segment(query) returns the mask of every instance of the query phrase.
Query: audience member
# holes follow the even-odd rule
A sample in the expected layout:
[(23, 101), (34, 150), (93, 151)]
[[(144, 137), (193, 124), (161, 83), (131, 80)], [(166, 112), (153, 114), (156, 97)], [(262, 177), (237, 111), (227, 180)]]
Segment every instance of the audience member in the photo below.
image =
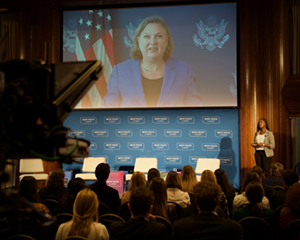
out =
[(298, 183), (294, 183), (291, 187), (290, 186), (286, 194), (285, 202), (287, 206), (282, 208), (280, 214), (280, 218), (279, 220), (282, 231), (287, 225), (287, 224), (295, 220), (300, 219), (300, 182), (296, 182)]
[(167, 192), (167, 201), (169, 202), (173, 202), (178, 204), (183, 208), (188, 206), (189, 204), (190, 206), (190, 197), (188, 193), (183, 191), (182, 190), (182, 186), (180, 178), (177, 172), (171, 171), (167, 174), (166, 182)]
[(270, 204), (272, 209), (276, 210), (277, 208), (285, 203), (285, 200), (286, 194), (290, 186), (299, 181), (299, 177), (295, 170), (291, 169), (287, 169), (283, 171), (283, 174), (284, 188), (285, 189), (274, 192), (270, 199)]
[(204, 170), (201, 175), (201, 181), (209, 181), (213, 183), (217, 183), (217, 180), (215, 175), (214, 172), (213, 172), (210, 170)]
[(261, 202), (263, 197), (264, 197), (264, 191), (263, 187), (261, 183), (257, 181), (251, 181), (246, 187), (246, 191), (245, 189), (247, 199), (248, 199), (249, 203), (240, 208), (238, 208), (234, 211), (233, 216), (233, 220), (237, 221), (237, 222), (246, 217), (250, 217), (250, 216), (262, 218), (264, 220), (268, 223), (269, 223), (273, 231), (275, 237), (278, 233), (279, 223), (274, 211), (275, 210), (269, 209), (267, 209), (261, 206)]
[(65, 174), (63, 170), (61, 169), (56, 169), (52, 171), (48, 178), (46, 182), (46, 186), (40, 189), (38, 193), (41, 201), (45, 199), (53, 199), (57, 201), (65, 194), (66, 190), (66, 189), (64, 186), (64, 180)]
[(192, 194), (194, 190), (194, 186), (196, 185), (198, 181), (197, 182), (196, 174), (193, 167), (189, 165), (185, 165), (182, 170), (181, 173), (181, 177), (180, 175), (182, 186), (182, 190), (189, 193), (191, 197), (191, 193)]
[[(256, 173), (251, 171), (247, 173), (244, 180), (241, 191), (241, 194), (235, 196), (233, 202), (233, 212), (236, 208), (240, 207), (245, 204), (249, 204), (249, 202), (246, 196), (246, 194), (245, 190), (248, 184), (252, 181), (256, 181), (260, 183), (261, 183), (261, 181), (259, 175)], [(268, 198), (267, 198), (264, 196), (263, 195), (262, 202), (262, 206), (268, 209), (270, 209), (270, 204)]]
[(220, 186), (222, 190), (222, 196), (226, 195), (227, 204), (226, 206), (226, 202), (220, 202), (220, 206), (223, 210), (228, 218), (231, 218), (233, 213), (232, 208), (233, 204), (233, 200), (235, 196), (235, 190), (229, 182), (226, 172), (222, 169), (216, 169), (214, 173), (216, 177), (217, 181), (217, 182)]
[(223, 218), (217, 216), (216, 210), (221, 196), (221, 188), (218, 184), (207, 181), (201, 182), (195, 186), (194, 194), (196, 207), (197, 206), (199, 211), (198, 215), (178, 220), (174, 222), (174, 240), (182, 239), (186, 240), (193, 239), (222, 239), (227, 240), (243, 239), (242, 229), (241, 225), (231, 220)]
[(163, 179), (159, 177), (153, 178), (149, 185), (149, 189), (154, 192), (154, 201), (152, 210), (151, 214), (161, 216), (169, 220), (173, 225), (174, 220), (177, 220), (178, 218), (177, 214), (176, 209), (175, 207), (167, 204), (167, 194), (166, 185)]
[(276, 162), (271, 164), (270, 173), (271, 175), (263, 179), (262, 178), (262, 183), (266, 185), (268, 185), (272, 187), (277, 186), (282, 186), (283, 188), (283, 172), (284, 168), (282, 164), (278, 162)]
[(98, 164), (95, 170), (95, 173), (97, 180), (96, 182), (87, 186), (87, 187), (95, 192), (98, 197), (98, 200), (102, 202), (107, 205), (110, 209), (111, 213), (118, 214), (118, 213), (120, 206), (119, 194), (117, 190), (108, 186), (107, 186), (106, 182), (109, 176), (110, 172), (110, 167), (108, 164), (104, 163), (99, 163), (101, 164)]
[(85, 188), (78, 193), (75, 200), (74, 204), (73, 213), (73, 217), (71, 221), (61, 224), (58, 229), (55, 239), (58, 240), (63, 240), (70, 236), (79, 236), (83, 237), (87, 239), (91, 239), (96, 240), (94, 239), (108, 240), (109, 236), (108, 232), (105, 226), (98, 222), (98, 209), (99, 203), (97, 195), (92, 190)]
[(160, 177), (160, 173), (156, 168), (153, 168), (149, 169), (147, 176), (147, 181), (146, 186), (148, 187), (152, 179), (157, 178), (155, 177)]
[(254, 172), (258, 174), (261, 180), (260, 180), (264, 189), (265, 193), (265, 195), (269, 200), (274, 191), (272, 186), (262, 183), (262, 179), (264, 178), (264, 172), (262, 168), (259, 166), (258, 165), (254, 166), (251, 170), (251, 172)]
[[(26, 176), (22, 178), (22, 179), (19, 186), (19, 190), (20, 196), (25, 198), (27, 200), (32, 203), (33, 207), (37, 210), (42, 213), (49, 213), (50, 211), (44, 204), (40, 203), (39, 198), (37, 192), (37, 181), (34, 177), (30, 176)], [(30, 212), (33, 210), (29, 207), (25, 209), (27, 210), (26, 211)]]
[(116, 221), (111, 223), (110, 228), (110, 240), (130, 240), (135, 239), (152, 240), (169, 239), (166, 225), (158, 222), (151, 221), (152, 216), (151, 215), (151, 211), (153, 206), (154, 198), (153, 192), (149, 189), (145, 187), (137, 187), (131, 191), (130, 197), (129, 208), (132, 213), (132, 217), (126, 222)]
[(81, 178), (74, 178), (69, 181), (66, 193), (64, 194), (58, 202), (58, 204), (55, 210), (55, 215), (59, 214), (60, 213), (68, 213), (73, 214), (73, 207), (75, 199), (79, 191), (80, 191), (86, 187), (85, 181)]
[(130, 195), (133, 190), (137, 188), (146, 186), (146, 180), (145, 175), (141, 172), (134, 172), (131, 178), (129, 185), (129, 190), (123, 194), (121, 204), (123, 204), (130, 201)]

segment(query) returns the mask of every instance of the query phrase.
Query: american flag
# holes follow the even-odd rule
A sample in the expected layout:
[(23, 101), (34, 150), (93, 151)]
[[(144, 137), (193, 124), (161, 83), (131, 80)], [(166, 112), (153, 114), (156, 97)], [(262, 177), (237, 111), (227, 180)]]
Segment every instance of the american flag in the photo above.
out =
[(87, 10), (85, 11), (81, 11), (78, 15), (76, 44), (75, 47), (75, 61), (100, 60), (104, 68), (103, 70), (103, 74), (96, 82), (78, 104), (75, 108), (97, 108), (102, 106), (103, 99), (107, 92), (107, 84), (114, 65), (113, 35), (112, 21), (112, 17), (109, 10)]

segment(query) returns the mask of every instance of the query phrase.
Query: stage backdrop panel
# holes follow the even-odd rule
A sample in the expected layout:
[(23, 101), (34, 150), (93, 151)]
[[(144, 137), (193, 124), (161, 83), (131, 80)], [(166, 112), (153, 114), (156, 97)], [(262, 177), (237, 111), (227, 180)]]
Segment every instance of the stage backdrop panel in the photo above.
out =
[[(167, 172), (174, 169), (179, 170), (188, 164), (196, 168), (197, 158), (219, 158), (221, 161), (221, 168), (225, 170), (228, 176), (230, 182), (235, 188), (239, 188), (239, 174), (240, 164), (239, 160), (240, 156), (239, 147), (239, 109), (167, 109), (162, 110), (128, 110), (94, 111), (73, 111), (64, 122), (64, 126), (72, 129), (70, 136), (75, 135), (79, 138), (83, 138), (91, 141), (89, 157), (106, 157), (107, 161), (111, 168), (111, 171), (118, 171), (120, 166), (129, 165), (133, 166), (137, 157), (156, 157), (158, 160), (158, 169), (163, 172)], [(74, 168), (78, 168), (78, 164), (74, 164)], [(70, 169), (73, 165), (65, 167)]]

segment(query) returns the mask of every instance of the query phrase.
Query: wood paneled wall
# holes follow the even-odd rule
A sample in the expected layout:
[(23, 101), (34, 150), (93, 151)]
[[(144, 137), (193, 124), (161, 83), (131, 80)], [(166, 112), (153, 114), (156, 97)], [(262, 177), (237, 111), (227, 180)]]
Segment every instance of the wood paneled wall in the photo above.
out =
[[(239, 18), (239, 38), (240, 42), (239, 47), (239, 86), (240, 92), (239, 96), (240, 114), (240, 150), (241, 172), (241, 180), (243, 180), (244, 173), (255, 165), (253, 148), (249, 145), (253, 139), (258, 119), (263, 117), (268, 120), (270, 128), (274, 133), (276, 143), (275, 156), (273, 160), (283, 163), (285, 167), (290, 167), (291, 157), (290, 121), (288, 112), (282, 102), (281, 91), (286, 80), (290, 76), (289, 49), (289, 0), (238, 0)], [(6, 60), (12, 59), (16, 55), (23, 59), (32, 60), (45, 59), (44, 46), (45, 41), (50, 42), (50, 63), (57, 62), (60, 60), (61, 32), (61, 20), (60, 7), (48, 7), (43, 6), (42, 1), (34, 1), (34, 6), (27, 5), (16, 10), (11, 15), (18, 19), (17, 34), (17, 39), (9, 44), (9, 48), (19, 52), (18, 54), (7, 56)], [(62, 0), (59, 6), (76, 6), (76, 2), (66, 0)], [(96, 5), (100, 2), (90, 1), (86, 1), (86, 5)], [(108, 4), (120, 3), (116, 0), (104, 1)], [(137, 1), (130, 1), (131, 4), (145, 2), (136, 0)], [(82, 6), (83, 2), (77, 4)], [(147, 2), (157, 2), (155, 0)]]

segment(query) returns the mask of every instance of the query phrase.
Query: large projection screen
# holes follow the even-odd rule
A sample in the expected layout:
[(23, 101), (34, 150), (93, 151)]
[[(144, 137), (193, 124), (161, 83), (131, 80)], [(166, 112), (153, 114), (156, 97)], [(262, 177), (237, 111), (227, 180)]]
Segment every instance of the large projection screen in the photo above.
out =
[[(208, 4), (123, 8), (104, 8), (84, 10), (64, 10), (63, 15), (63, 61), (76, 61), (101, 60), (104, 67), (104, 73), (74, 109), (130, 108), (128, 109), (143, 108), (222, 107), (238, 107), (237, 76), (237, 3), (220, 3), (218, 4)], [(170, 38), (174, 43), (174, 51), (170, 52), (171, 47)], [(165, 20), (166, 26), (157, 21), (161, 19)], [(135, 47), (134, 55), (130, 54)]]

